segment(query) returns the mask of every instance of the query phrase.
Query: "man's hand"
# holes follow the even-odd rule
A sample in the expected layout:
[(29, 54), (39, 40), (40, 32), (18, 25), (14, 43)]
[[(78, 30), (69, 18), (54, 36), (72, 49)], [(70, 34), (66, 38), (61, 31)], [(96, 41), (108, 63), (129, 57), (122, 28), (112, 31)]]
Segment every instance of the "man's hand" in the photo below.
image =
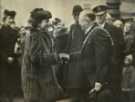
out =
[(101, 90), (102, 86), (102, 84), (98, 82), (96, 82), (95, 85), (94, 90), (98, 92), (99, 91)]
[(70, 59), (70, 55), (66, 53), (60, 53), (59, 55), (60, 59), (64, 59), (62, 58), (67, 59), (69, 60)]
[(13, 57), (8, 57), (7, 61), (8, 59), (8, 63), (11, 63), (9, 64), (13, 63), (14, 59)]
[(62, 64), (67, 63), (68, 63), (69, 59), (70, 59), (70, 55), (66, 53), (61, 53), (60, 52), (59, 57), (61, 61), (61, 63), (64, 63)]
[(102, 86), (102, 84), (98, 82), (96, 82), (94, 88), (89, 91), (89, 93), (90, 95), (101, 90)]

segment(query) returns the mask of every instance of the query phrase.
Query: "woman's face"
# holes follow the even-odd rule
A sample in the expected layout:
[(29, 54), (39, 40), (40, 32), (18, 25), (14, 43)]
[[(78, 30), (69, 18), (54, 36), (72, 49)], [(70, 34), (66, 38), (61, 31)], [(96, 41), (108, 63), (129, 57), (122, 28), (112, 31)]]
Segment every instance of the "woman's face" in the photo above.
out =
[(49, 19), (45, 19), (43, 20), (42, 20), (40, 24), (40, 28), (44, 28), (49, 25)]

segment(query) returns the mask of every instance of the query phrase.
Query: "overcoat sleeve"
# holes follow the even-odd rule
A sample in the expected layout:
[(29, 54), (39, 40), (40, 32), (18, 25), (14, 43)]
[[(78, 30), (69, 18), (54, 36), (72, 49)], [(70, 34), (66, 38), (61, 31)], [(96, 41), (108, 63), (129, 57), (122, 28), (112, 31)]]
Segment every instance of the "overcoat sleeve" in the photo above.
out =
[(93, 35), (94, 49), (95, 53), (96, 69), (96, 82), (100, 82), (100, 83), (104, 84), (104, 81), (105, 83), (108, 77), (107, 74), (108, 76), (110, 68), (111, 54), (111, 46), (112, 48), (110, 36), (104, 31), (100, 29), (96, 29), (98, 30), (95, 30)]

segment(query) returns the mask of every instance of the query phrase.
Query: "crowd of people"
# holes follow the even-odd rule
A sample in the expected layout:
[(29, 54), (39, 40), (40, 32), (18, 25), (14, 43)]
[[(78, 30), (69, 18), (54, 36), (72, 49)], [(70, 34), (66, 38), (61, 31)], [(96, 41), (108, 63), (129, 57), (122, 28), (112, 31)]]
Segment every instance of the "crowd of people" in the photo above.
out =
[(107, 12), (108, 7), (105, 5), (98, 5), (91, 8), (83, 8), (79, 5), (74, 5), (72, 15), (74, 19), (74, 23), (67, 27), (62, 20), (58, 17), (54, 18), (52, 21), (50, 20), (53, 16), (51, 12), (42, 8), (36, 8), (31, 11), (27, 26), (17, 27), (15, 21), (16, 11), (5, 10), (3, 14), (4, 15), (0, 27), (0, 102), (13, 102), (13, 99), (18, 96), (23, 96), (25, 102), (53, 102), (58, 100), (67, 98), (72, 102), (135, 102), (135, 33), (135, 23), (132, 18), (124, 19), (120, 18), (116, 18)]

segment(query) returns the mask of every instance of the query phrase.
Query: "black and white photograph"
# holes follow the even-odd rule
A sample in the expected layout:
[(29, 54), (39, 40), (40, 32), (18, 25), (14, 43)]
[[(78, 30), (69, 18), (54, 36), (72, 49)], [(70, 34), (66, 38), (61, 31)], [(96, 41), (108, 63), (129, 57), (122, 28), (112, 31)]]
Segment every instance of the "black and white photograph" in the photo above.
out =
[(135, 0), (0, 0), (0, 102), (135, 102)]

